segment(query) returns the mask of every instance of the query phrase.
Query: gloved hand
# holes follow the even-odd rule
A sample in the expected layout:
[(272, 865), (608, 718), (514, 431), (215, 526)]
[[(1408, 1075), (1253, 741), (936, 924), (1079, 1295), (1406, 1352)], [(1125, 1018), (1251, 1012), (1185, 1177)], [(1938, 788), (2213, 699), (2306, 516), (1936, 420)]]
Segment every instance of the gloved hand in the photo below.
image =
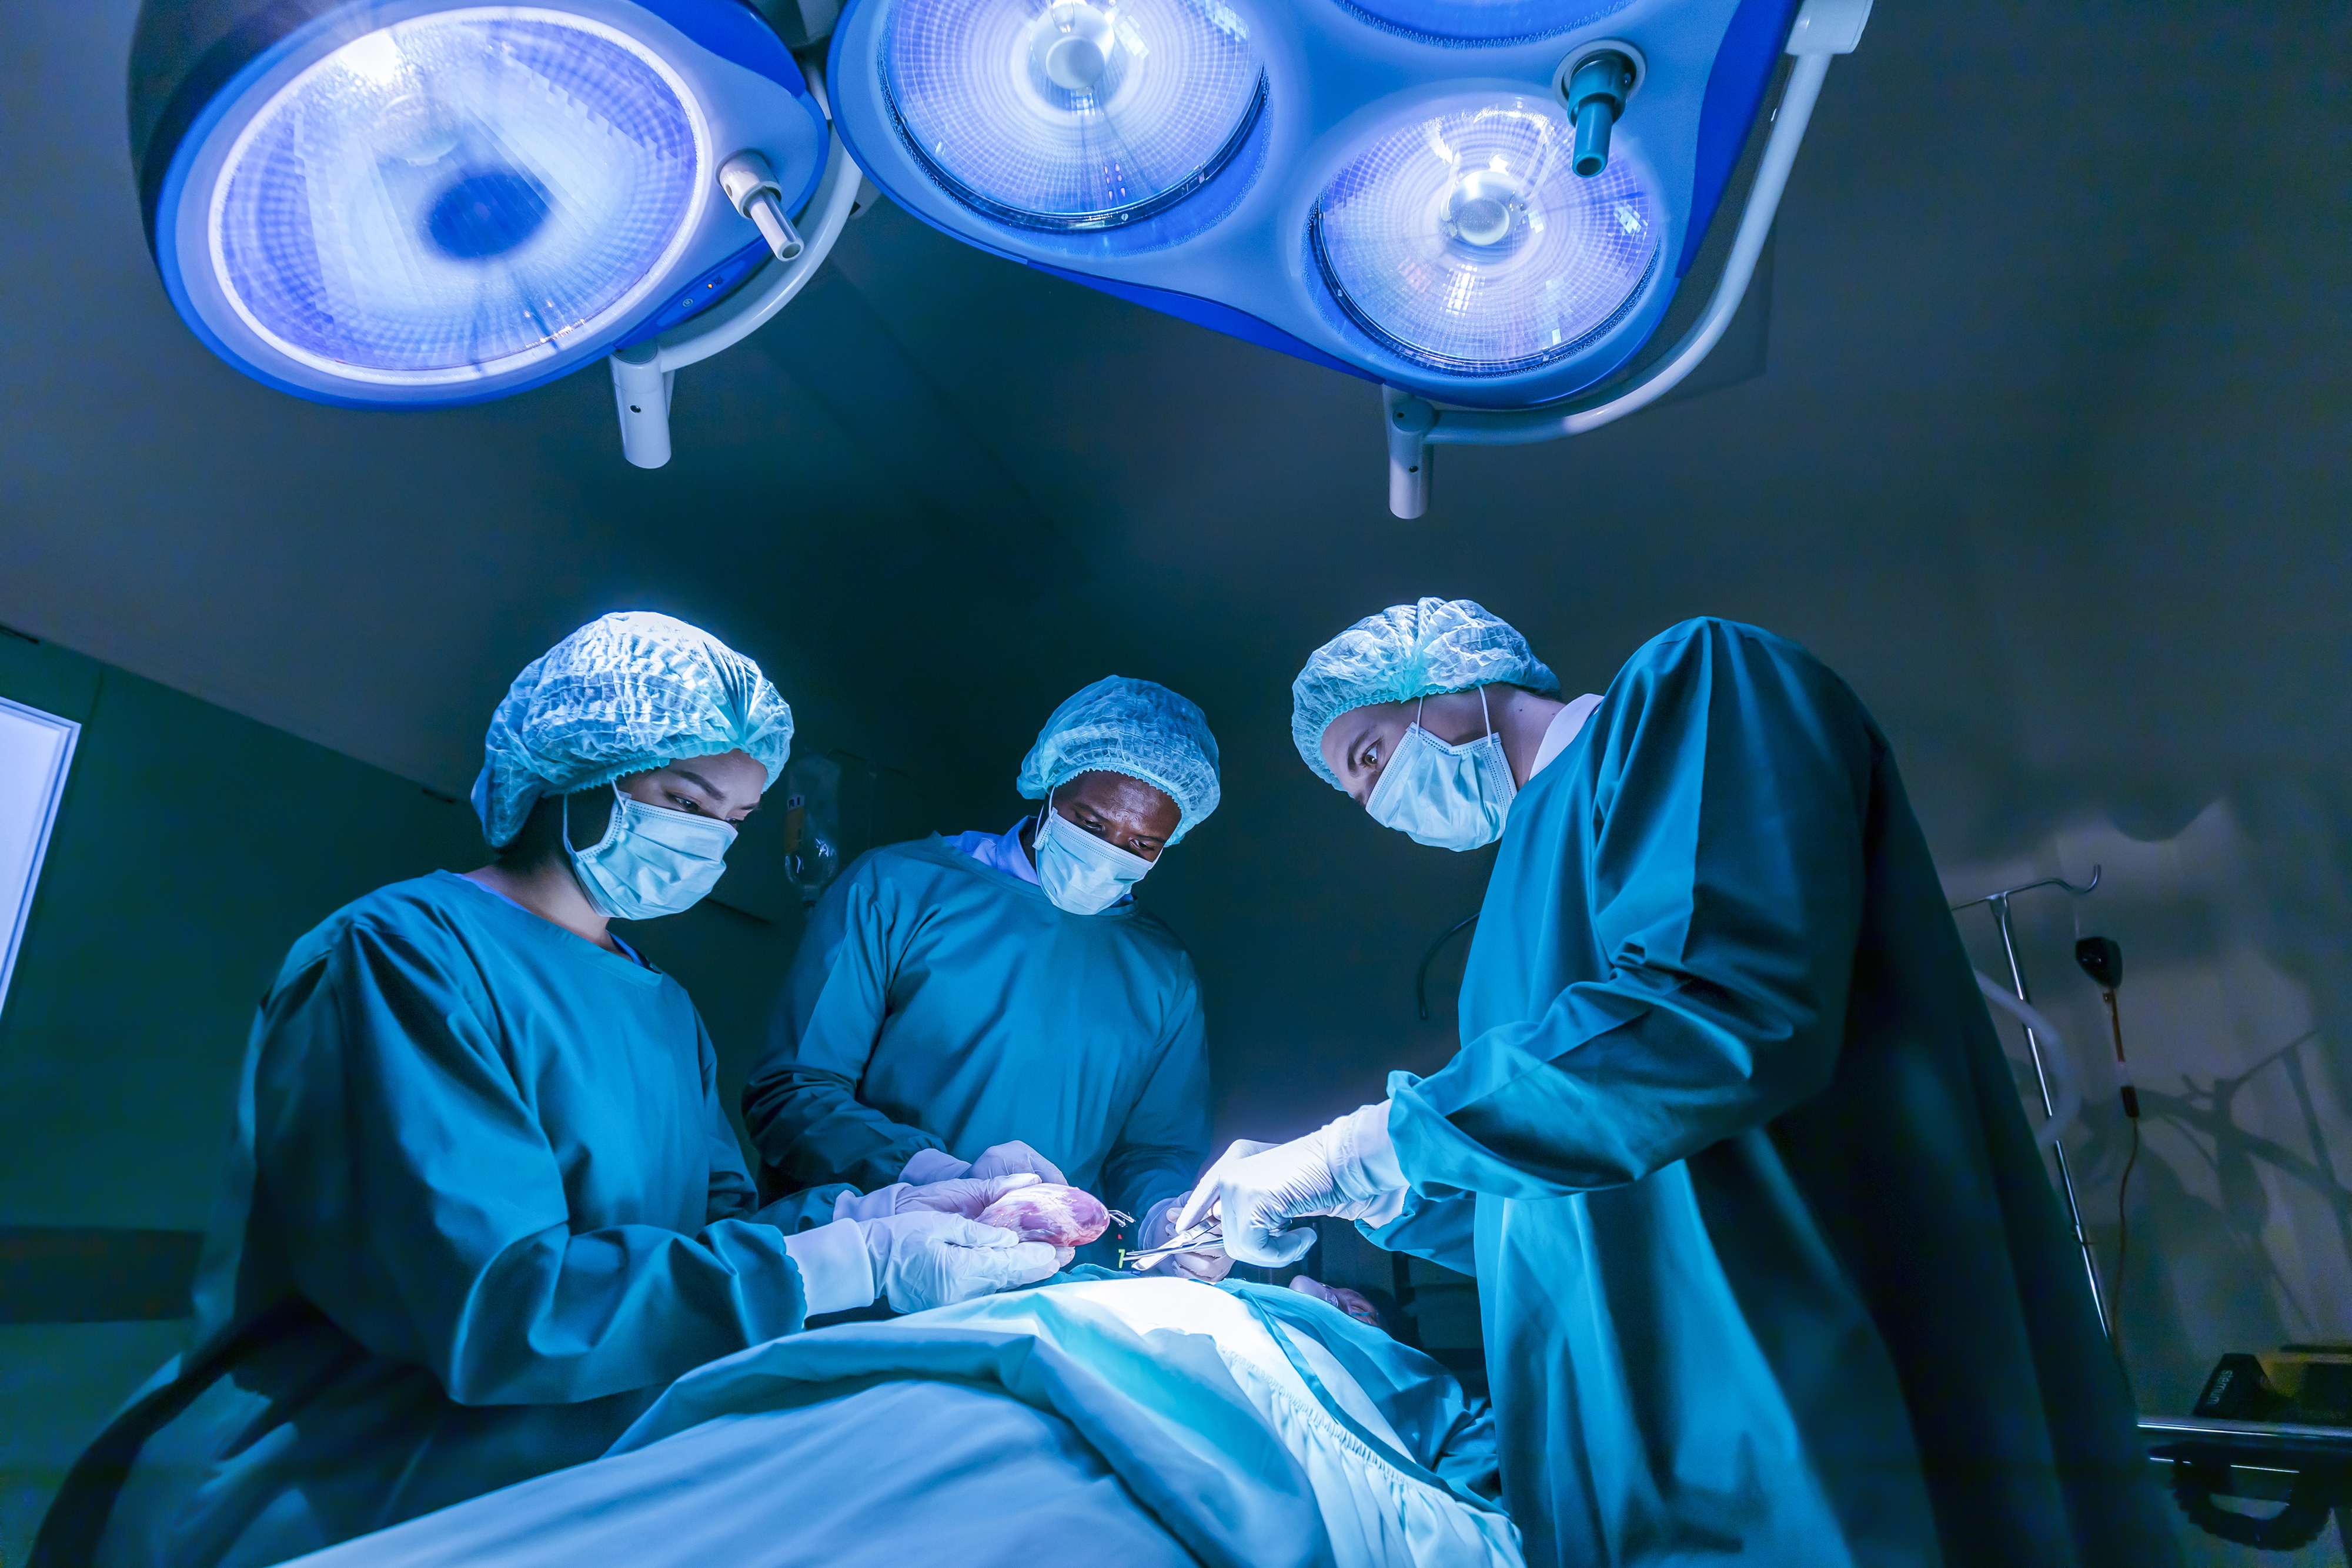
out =
[(1309, 1228), (1286, 1228), (1289, 1219), (1325, 1213), (1347, 1218), (1381, 1220), (1401, 1212), (1407, 1187), (1387, 1132), (1388, 1104), (1369, 1105), (1302, 1138), (1277, 1146), (1238, 1141), (1209, 1169), (1177, 1218), (1178, 1228), (1196, 1222), (1213, 1207), (1222, 1215), (1223, 1248), (1234, 1260), (1267, 1268), (1296, 1262), (1314, 1245), (1315, 1234)]
[[(1222, 1247), (1213, 1244), (1201, 1249), (1163, 1256), (1144, 1266), (1142, 1272), (1160, 1271), (1168, 1275), (1215, 1282), (1228, 1276), (1234, 1261)], [(1148, 1212), (1138, 1230), (1139, 1251), (1164, 1245), (1176, 1234), (1176, 1218), (1189, 1194), (1160, 1200)]]
[(877, 1289), (898, 1312), (911, 1312), (955, 1303), (1046, 1278), (1058, 1270), (1055, 1248), (1041, 1242), (1023, 1242), (1014, 1232), (946, 1213), (917, 1212), (858, 1222), (870, 1257)]
[(1039, 1184), (1041, 1177), (1033, 1172), (1018, 1171), (1007, 1175), (987, 1177), (971, 1176), (896, 1188), (896, 1213), (928, 1212), (949, 1213), (975, 1220), (997, 1200), (1020, 1188)]
[(1045, 1182), (1059, 1185), (1069, 1185), (1061, 1169), (1027, 1144), (1018, 1141), (1010, 1141), (986, 1148), (964, 1174), (973, 1178), (987, 1178), (1022, 1172), (1033, 1172)]
[(958, 1159), (941, 1149), (925, 1148), (917, 1151), (906, 1163), (898, 1176), (898, 1182), (919, 1186), (964, 1177), (971, 1174), (971, 1163)]

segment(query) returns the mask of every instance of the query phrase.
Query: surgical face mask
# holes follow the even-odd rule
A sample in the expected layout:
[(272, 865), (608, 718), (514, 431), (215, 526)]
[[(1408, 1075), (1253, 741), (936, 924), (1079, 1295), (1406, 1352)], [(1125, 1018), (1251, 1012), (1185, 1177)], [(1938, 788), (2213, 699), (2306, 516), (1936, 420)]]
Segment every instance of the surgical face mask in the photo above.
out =
[(1464, 852), (1494, 841), (1502, 833), (1517, 788), (1499, 734), (1493, 732), (1489, 715), (1487, 734), (1459, 746), (1443, 742), (1419, 726), (1419, 707), (1414, 720), (1384, 766), (1365, 807), (1375, 821), (1429, 846)]
[(640, 920), (681, 913), (701, 901), (725, 871), (724, 856), (738, 834), (732, 823), (640, 801), (623, 794), (615, 784), (614, 813), (603, 839), (586, 850), (574, 849), (569, 840), (567, 810), (562, 839), (581, 887), (592, 904), (608, 918)]
[(1041, 812), (1034, 837), (1034, 861), (1042, 886), (1055, 905), (1073, 915), (1093, 915), (1113, 905), (1150, 872), (1155, 862), (1124, 850), (1076, 826), (1052, 809), (1050, 801)]

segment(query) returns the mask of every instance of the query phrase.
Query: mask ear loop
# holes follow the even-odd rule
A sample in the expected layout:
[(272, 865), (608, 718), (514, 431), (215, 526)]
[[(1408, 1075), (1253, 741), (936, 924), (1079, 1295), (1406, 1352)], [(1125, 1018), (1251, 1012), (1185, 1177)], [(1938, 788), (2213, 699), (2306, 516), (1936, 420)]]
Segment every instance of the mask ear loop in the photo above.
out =
[(1491, 736), (1495, 734), (1492, 724), (1486, 686), (1482, 685), (1478, 688), (1482, 703), (1482, 717), (1485, 723), (1486, 735)]

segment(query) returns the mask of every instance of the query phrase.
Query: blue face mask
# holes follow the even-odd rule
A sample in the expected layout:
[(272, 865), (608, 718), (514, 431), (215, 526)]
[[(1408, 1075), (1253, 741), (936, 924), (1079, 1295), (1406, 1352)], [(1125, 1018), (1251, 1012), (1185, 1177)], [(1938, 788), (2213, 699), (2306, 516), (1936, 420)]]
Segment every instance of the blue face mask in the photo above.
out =
[(648, 804), (624, 795), (615, 784), (614, 811), (603, 839), (584, 851), (572, 848), (569, 838), (567, 811), (562, 840), (578, 880), (591, 904), (608, 918), (640, 920), (681, 913), (701, 901), (725, 871), (724, 856), (738, 834), (734, 826), (723, 821)]
[(1501, 835), (1517, 789), (1500, 736), (1490, 728), (1483, 737), (1456, 746), (1443, 742), (1420, 727), (1417, 716), (1384, 766), (1365, 806), (1376, 821), (1432, 847), (1464, 852), (1490, 843)]
[(1155, 862), (1123, 850), (1076, 826), (1052, 809), (1050, 801), (1041, 812), (1034, 838), (1034, 862), (1043, 888), (1055, 906), (1074, 915), (1093, 915), (1113, 905), (1150, 872)]

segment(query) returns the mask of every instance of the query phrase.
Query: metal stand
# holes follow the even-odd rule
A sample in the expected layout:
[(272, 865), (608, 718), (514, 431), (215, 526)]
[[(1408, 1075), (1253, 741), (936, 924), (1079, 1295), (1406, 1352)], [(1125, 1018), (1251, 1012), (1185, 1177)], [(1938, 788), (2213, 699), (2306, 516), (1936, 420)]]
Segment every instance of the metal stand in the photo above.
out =
[[(2079, 887), (2054, 877), (2008, 889), (1953, 907), (1953, 913), (1981, 904), (1990, 906), (2003, 946), (2013, 990), (2021, 1002), (2031, 1004), (2032, 999), (2022, 970), (2014, 936), (2010, 900), (2016, 894), (2054, 885), (2077, 897), (2086, 895), (2097, 887), (2102, 868), (2095, 866), (2090, 883)], [(2085, 1230), (2063, 1142), (2053, 1140), (2051, 1145), (2067, 1212), (2084, 1262), (2095, 1312), (2104, 1332), (2112, 1339), (2114, 1331), (2093, 1247)], [(2055, 1102), (2040, 1040), (2031, 1025), (2022, 1026), (2046, 1116), (2054, 1113)]]

